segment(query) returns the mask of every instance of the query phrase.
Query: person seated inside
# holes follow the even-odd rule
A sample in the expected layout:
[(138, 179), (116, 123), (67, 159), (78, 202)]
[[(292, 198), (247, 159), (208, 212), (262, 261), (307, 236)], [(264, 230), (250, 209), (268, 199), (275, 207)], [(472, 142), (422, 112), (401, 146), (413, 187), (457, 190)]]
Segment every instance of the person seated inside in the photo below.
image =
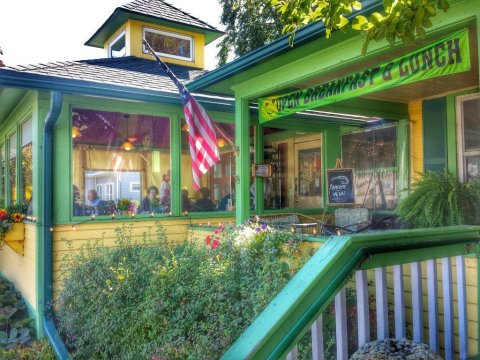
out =
[(139, 209), (139, 213), (151, 213), (155, 212), (155, 209), (159, 207), (160, 203), (159, 198), (158, 200), (157, 196), (159, 192), (157, 187), (152, 185), (148, 188), (147, 192), (147, 196), (142, 200)]
[(83, 203), (82, 202), (79, 188), (75, 185), (73, 185), (73, 215), (76, 216), (80, 216), (85, 215), (85, 208)]
[(96, 189), (92, 189), (88, 191), (86, 205), (89, 208), (86, 208), (86, 214), (89, 215), (95, 214), (98, 215), (105, 215), (106, 213), (105, 207), (105, 203), (98, 197)]
[(202, 198), (196, 201), (196, 202), (192, 210), (193, 211), (214, 211), (216, 206), (215, 205), (210, 199), (210, 195), (211, 193), (209, 188), (203, 187), (199, 189), (199, 190), (202, 196)]
[(170, 212), (170, 189), (168, 188), (169, 189), (165, 189), (164, 194), (161, 198), (160, 200), (160, 204), (159, 208), (155, 209), (155, 212), (158, 213), (166, 213)]
[(188, 190), (184, 189), (182, 189), (182, 211), (185, 212), (190, 212), (192, 209), (192, 205), (189, 198), (188, 197)]

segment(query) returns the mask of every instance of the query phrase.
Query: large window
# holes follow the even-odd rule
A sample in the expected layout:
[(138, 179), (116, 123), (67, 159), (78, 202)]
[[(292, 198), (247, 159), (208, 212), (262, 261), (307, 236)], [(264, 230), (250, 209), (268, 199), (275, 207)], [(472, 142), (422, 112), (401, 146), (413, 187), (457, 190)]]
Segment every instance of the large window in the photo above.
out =
[[(127, 212), (148, 214), (155, 213), (168, 213), (170, 209), (169, 175), (170, 171), (170, 126), (168, 118), (143, 115), (81, 109), (73, 109), (72, 120), (73, 155), (73, 216), (92, 215), (109, 215)], [(132, 187), (132, 183), (138, 184)]]
[(182, 206), (182, 212), (199, 211), (233, 211), (235, 200), (234, 189), (235, 191), (235, 154), (232, 146), (235, 136), (235, 129), (234, 124), (227, 124), (214, 122), (214, 127), (217, 139), (217, 144), (220, 154), (220, 161), (204, 175), (200, 178), (201, 186), (200, 190), (196, 192), (193, 191), (193, 179), (188, 135), (188, 128), (185, 121), (182, 121), (182, 136), (181, 170)]
[(374, 129), (348, 134), (342, 136), (342, 146), (343, 168), (353, 168), (355, 173), (355, 202), (370, 209), (386, 209), (390, 210), (395, 208), (397, 201), (397, 192), (396, 188), (397, 176), (397, 126), (386, 127)]
[(10, 198), (10, 204), (15, 204), (17, 201), (17, 164), (16, 166), (17, 158), (17, 134), (15, 133), (9, 137), (9, 176)]
[(32, 180), (33, 172), (33, 160), (32, 133), (32, 120), (30, 119), (22, 125), (21, 131), (22, 145), (21, 151), (22, 155), (21, 162), (22, 160), (22, 178), (23, 200), (24, 203), (29, 205), (28, 213), (32, 211), (31, 204), (33, 189), (33, 178)]
[(462, 180), (480, 179), (480, 94), (475, 94), (457, 98), (457, 105), (458, 152), (459, 173)]
[[(177, 59), (192, 61), (193, 59), (193, 37), (173, 33), (150, 28), (143, 28), (143, 37), (150, 45), (156, 53), (160, 55)], [(148, 52), (144, 47), (144, 53), (148, 53)]]

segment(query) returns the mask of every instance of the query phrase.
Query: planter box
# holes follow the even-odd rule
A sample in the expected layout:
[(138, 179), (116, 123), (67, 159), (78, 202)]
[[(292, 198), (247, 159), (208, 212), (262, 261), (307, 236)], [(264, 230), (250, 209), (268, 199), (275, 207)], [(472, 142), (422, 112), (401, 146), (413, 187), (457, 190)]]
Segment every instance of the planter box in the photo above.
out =
[(24, 223), (22, 222), (20, 223), (14, 223), (10, 231), (5, 234), (4, 240), (7, 245), (19, 254), (23, 256), (24, 254), (25, 227)]

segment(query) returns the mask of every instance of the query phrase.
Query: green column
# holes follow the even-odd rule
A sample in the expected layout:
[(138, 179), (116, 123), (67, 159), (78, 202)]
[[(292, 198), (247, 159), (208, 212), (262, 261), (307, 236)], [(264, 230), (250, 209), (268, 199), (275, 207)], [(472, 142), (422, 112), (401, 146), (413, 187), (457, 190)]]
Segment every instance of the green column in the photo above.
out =
[(397, 177), (398, 181), (397, 186), (397, 195), (399, 201), (408, 194), (401, 190), (405, 189), (409, 188), (410, 171), (409, 150), (408, 120), (403, 120), (399, 122), (397, 129)]
[(250, 212), (250, 174), (249, 169), (250, 165), (249, 142), (249, 125), (250, 121), (249, 114), (248, 100), (244, 98), (235, 99), (235, 142), (236, 146), (239, 150), (236, 156), (236, 174), (237, 178), (236, 185), (236, 223), (239, 224), (246, 220), (249, 216)]
[[(254, 159), (255, 163), (259, 164), (263, 163), (264, 159), (264, 132), (263, 125), (259, 124), (255, 126), (254, 149), (255, 147)], [(263, 213), (264, 209), (264, 178), (259, 177), (255, 177), (255, 209), (259, 214)]]
[(171, 211), (173, 215), (180, 215), (181, 211), (181, 191), (180, 187), (181, 181), (181, 120), (179, 116), (175, 114), (170, 120), (170, 137), (171, 141), (170, 158), (171, 184)]

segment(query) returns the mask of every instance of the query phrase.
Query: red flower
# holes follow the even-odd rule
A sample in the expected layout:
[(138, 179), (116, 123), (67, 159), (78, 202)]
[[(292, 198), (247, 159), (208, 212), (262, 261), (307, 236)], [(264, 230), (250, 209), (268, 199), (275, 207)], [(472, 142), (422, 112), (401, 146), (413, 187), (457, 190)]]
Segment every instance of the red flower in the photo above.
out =
[(217, 234), (218, 234), (219, 230), (217, 229), (215, 229), (214, 233)]
[(212, 242), (211, 247), (213, 249), (215, 249), (219, 244), (220, 243), (218, 239), (216, 239)]
[(7, 218), (7, 213), (6, 209), (0, 209), (0, 219), (3, 220)]
[(205, 243), (206, 245), (210, 245), (211, 243), (211, 236), (207, 236), (205, 239)]

